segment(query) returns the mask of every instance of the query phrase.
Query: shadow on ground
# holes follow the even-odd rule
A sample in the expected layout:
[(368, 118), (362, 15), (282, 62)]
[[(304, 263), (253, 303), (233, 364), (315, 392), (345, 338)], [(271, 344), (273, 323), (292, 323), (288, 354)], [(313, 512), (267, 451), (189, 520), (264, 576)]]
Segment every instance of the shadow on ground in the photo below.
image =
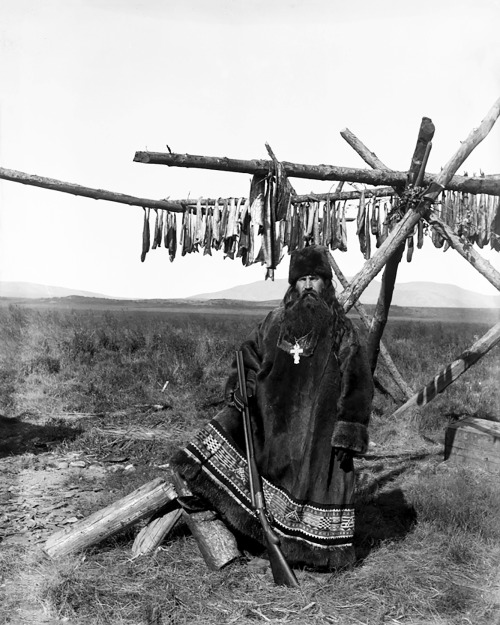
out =
[(53, 446), (59, 443), (63, 440), (72, 440), (83, 432), (78, 428), (70, 426), (59, 420), (54, 420), (42, 425), (34, 424), (23, 419), (22, 415), (18, 417), (6, 417), (0, 414), (0, 458), (25, 453), (42, 453), (47, 451)]
[(356, 511), (356, 530), (355, 535), (356, 555), (359, 562), (365, 559), (372, 549), (376, 548), (382, 541), (403, 539), (414, 527), (417, 517), (415, 509), (406, 500), (404, 494), (399, 487), (378, 493), (368, 502), (360, 504)]

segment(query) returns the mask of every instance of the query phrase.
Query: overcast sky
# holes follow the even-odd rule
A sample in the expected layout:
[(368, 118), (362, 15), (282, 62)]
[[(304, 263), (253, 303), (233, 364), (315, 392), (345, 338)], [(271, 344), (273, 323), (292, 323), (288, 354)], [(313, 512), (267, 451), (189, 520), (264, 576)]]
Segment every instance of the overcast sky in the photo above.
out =
[[(166, 143), (174, 152), (243, 158), (267, 158), (264, 142), (268, 141), (280, 159), (302, 163), (367, 167), (338, 133), (348, 127), (391, 168), (408, 170), (421, 118), (428, 115), (437, 127), (427, 171), (436, 173), (485, 115), (500, 94), (499, 0), (424, 0), (420, 2), (349, 0), (0, 0), (0, 166), (67, 181), (150, 198), (247, 196), (250, 176), (133, 163), (135, 150), (166, 151)], [(192, 254), (169, 262), (165, 249), (154, 250), (140, 263), (143, 209), (83, 198), (0, 180), (0, 280), (36, 282), (128, 297), (180, 297), (264, 279), (264, 266), (241, 267), (240, 261)], [(453, 283), (478, 292), (495, 293), (495, 289), (452, 250), (436, 250), (427, 238), (423, 250), (416, 250), (412, 262), (400, 265), (399, 281), (428, 280)], [(500, 174), (500, 121), (458, 172)], [(335, 255), (345, 274), (353, 276), (364, 263), (353, 231), (348, 232), (349, 252)], [(298, 193), (327, 191), (331, 183), (291, 179)], [(485, 250), (482, 254), (500, 271), (500, 254)], [(277, 270), (276, 277), (287, 277), (286, 260)]]

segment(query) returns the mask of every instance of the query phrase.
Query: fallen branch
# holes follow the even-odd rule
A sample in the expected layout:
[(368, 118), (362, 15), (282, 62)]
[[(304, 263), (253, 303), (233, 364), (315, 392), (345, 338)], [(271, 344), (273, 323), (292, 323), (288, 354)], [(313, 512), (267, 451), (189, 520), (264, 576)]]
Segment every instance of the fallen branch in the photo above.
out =
[(160, 478), (156, 479), (142, 486), (125, 497), (81, 520), (72, 525), (69, 529), (61, 530), (47, 539), (43, 551), (52, 558), (61, 557), (81, 550), (96, 544), (120, 531), (130, 527), (140, 520), (152, 514), (176, 497), (175, 488)]
[(421, 407), (427, 404), (453, 382), (496, 345), (500, 342), (500, 322), (494, 326), (470, 348), (462, 353), (455, 361), (445, 367), (425, 386), (416, 393), (404, 404), (395, 411), (392, 416), (397, 417), (401, 416), (407, 409), (413, 406)]
[(182, 514), (182, 510), (179, 508), (163, 513), (159, 512), (155, 514), (145, 527), (141, 529), (134, 541), (132, 548), (132, 557), (135, 558), (140, 556), (152, 554), (161, 544), (180, 518)]

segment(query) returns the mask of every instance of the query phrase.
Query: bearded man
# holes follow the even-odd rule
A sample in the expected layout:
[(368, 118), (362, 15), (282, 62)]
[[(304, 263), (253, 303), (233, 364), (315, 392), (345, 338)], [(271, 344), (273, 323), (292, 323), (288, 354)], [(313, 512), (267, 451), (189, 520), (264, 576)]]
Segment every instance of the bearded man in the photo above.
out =
[[(372, 376), (365, 351), (353, 326), (336, 299), (327, 247), (310, 246), (292, 253), (289, 274), (290, 286), (280, 307), (272, 311), (241, 346), (244, 358), (256, 460), (262, 480), (266, 506), (281, 541), (281, 549), (290, 565), (323, 570), (333, 570), (353, 565), (355, 557), (353, 545), (354, 525), (353, 495), (355, 478), (352, 456), (365, 453), (368, 443), (367, 429), (373, 394)], [(227, 406), (173, 460), (173, 466), (189, 485), (194, 494), (208, 501), (237, 537), (250, 538), (264, 544), (258, 519), (252, 513), (242, 416), (235, 405), (234, 396), (239, 394), (235, 364), (226, 386)]]

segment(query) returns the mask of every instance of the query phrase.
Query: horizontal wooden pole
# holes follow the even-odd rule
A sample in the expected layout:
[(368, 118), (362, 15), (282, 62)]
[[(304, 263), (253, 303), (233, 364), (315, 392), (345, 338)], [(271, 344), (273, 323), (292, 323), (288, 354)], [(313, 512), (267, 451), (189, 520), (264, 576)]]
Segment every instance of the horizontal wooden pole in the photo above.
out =
[[(134, 161), (147, 164), (156, 164), (177, 167), (206, 169), (230, 172), (252, 174), (265, 174), (274, 169), (272, 160), (257, 159), (249, 160), (184, 154), (138, 151), (134, 157)], [(321, 180), (356, 182), (378, 186), (383, 185), (396, 187), (405, 185), (408, 172), (372, 170), (342, 167), (331, 165), (309, 165), (281, 161), (288, 177)], [(473, 193), (484, 193), (492, 195), (500, 195), (500, 183), (495, 179), (480, 177), (453, 176), (447, 183), (445, 188), (450, 190)], [(428, 185), (439, 177), (439, 174), (427, 174), (424, 179), (424, 186)]]
[(0, 168), (0, 179), (4, 179), (10, 181), (28, 185), (85, 197), (98, 200), (106, 200), (119, 203), (144, 207), (168, 210), (174, 212), (184, 212), (185, 206), (181, 203), (176, 201), (148, 199), (110, 191), (83, 186), (75, 183), (66, 182), (10, 169)]
[[(6, 180), (23, 184), (89, 198), (97, 200), (104, 200), (129, 205), (157, 209), (167, 210), (171, 212), (184, 212), (187, 208), (196, 206), (198, 199), (192, 198), (169, 200), (157, 200), (133, 196), (107, 190), (88, 187), (77, 184), (40, 176), (6, 168), (0, 168), (0, 179)], [(360, 198), (360, 192), (355, 190), (336, 193), (325, 193), (301, 195), (297, 195), (292, 198), (292, 203), (299, 203), (309, 201), (325, 201), (328, 197), (331, 201), (342, 200), (354, 200)], [(394, 195), (393, 187), (380, 187), (382, 188), (367, 189), (364, 197), (382, 197)], [(207, 204), (211, 206), (215, 204), (216, 198), (203, 198), (203, 205)]]
[(500, 342), (500, 322), (494, 326), (469, 349), (465, 351), (454, 361), (445, 367), (425, 386), (416, 393), (404, 404), (393, 413), (392, 417), (399, 417), (408, 409), (412, 407), (421, 407), (427, 404), (460, 376), (471, 366), (475, 363), (496, 345)]

